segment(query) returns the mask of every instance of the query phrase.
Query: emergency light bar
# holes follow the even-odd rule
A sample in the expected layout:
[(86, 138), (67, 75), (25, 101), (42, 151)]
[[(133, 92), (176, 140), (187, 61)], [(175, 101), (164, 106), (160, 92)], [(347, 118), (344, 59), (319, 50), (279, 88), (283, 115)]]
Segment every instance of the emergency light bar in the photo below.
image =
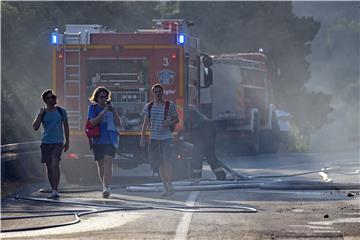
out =
[(57, 32), (53, 32), (51, 35), (51, 44), (53, 45), (58, 44), (58, 37)]
[(177, 42), (179, 44), (184, 44), (185, 42), (185, 35), (183, 33), (179, 33), (178, 35)]

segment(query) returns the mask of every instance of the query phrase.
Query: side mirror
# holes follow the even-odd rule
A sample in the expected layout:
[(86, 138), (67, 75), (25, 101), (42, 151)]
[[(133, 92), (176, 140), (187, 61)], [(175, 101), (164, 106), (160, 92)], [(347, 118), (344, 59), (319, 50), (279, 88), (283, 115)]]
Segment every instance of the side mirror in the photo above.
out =
[(204, 69), (204, 82), (205, 88), (207, 88), (211, 86), (213, 82), (213, 73), (211, 68), (209, 67), (205, 68)]
[(213, 60), (211, 56), (207, 54), (203, 53), (201, 55), (201, 60), (204, 67), (204, 73), (203, 71), (204, 77), (204, 87), (207, 88), (211, 86), (213, 82), (213, 73), (211, 67), (213, 64)]
[(212, 66), (213, 64), (213, 62), (212, 57), (206, 54), (202, 54), (202, 61), (204, 66), (207, 67), (207, 68)]

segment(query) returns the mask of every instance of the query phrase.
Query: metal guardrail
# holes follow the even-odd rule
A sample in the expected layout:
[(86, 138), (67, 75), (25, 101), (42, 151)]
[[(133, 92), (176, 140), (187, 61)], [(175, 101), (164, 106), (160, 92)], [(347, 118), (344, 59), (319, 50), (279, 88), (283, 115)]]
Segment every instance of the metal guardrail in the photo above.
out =
[(35, 154), (40, 154), (40, 147), (39, 147), (41, 143), (40, 141), (37, 141), (33, 142), (15, 143), (11, 144), (1, 145), (1, 161), (2, 163), (16, 160), (19, 160), (25, 157), (28, 157)]
[(1, 181), (25, 181), (29, 180), (34, 179), (44, 178), (45, 176), (41, 166), (40, 159), (40, 140), (35, 142), (31, 142), (15, 143), (11, 144), (1, 145)]

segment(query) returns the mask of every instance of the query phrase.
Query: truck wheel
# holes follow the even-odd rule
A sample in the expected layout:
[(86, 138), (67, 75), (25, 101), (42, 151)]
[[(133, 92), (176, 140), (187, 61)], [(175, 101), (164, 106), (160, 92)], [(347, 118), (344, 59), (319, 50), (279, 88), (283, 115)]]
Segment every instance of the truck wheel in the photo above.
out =
[(266, 153), (277, 153), (279, 148), (280, 142), (279, 136), (280, 132), (277, 122), (275, 113), (273, 113), (272, 124), (272, 129), (270, 129), (262, 130), (260, 136), (260, 148), (261, 152)]
[(256, 138), (248, 145), (248, 154), (253, 155), (257, 155), (260, 151), (259, 137), (255, 136), (252, 138)]
[(257, 116), (255, 118), (254, 127), (254, 131), (253, 131), (250, 143), (248, 145), (248, 153), (252, 155), (256, 155), (259, 153), (260, 147), (260, 129), (259, 122)]
[(261, 131), (260, 140), (260, 148), (262, 153), (275, 153), (278, 151), (279, 143), (277, 138), (276, 135), (273, 130), (267, 130), (269, 129)]
[(231, 146), (233, 143), (227, 140), (222, 140), (220, 141), (217, 137), (215, 145), (216, 147), (216, 152), (217, 156), (221, 157), (222, 158), (231, 157), (235, 155), (232, 150), (234, 149)]
[(198, 157), (199, 152), (197, 148), (191, 144), (194, 147), (190, 147), (190, 145), (178, 143), (175, 148), (175, 154), (173, 164), (173, 178), (176, 180), (187, 179), (192, 178), (192, 169), (195, 165), (192, 161)]
[(205, 146), (203, 142), (198, 142), (194, 147), (190, 163), (190, 178), (201, 178), (202, 174), (203, 160), (204, 156)]
[(173, 179), (176, 180), (188, 179), (191, 178), (191, 168), (189, 159), (180, 158), (182, 159), (178, 159), (174, 160), (173, 165)]

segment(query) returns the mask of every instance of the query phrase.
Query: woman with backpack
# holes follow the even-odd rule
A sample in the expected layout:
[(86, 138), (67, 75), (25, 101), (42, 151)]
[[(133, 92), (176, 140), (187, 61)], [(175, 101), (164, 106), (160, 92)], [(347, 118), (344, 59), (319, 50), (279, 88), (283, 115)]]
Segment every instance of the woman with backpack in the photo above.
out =
[(122, 125), (118, 113), (113, 108), (110, 101), (111, 99), (111, 92), (107, 88), (100, 86), (95, 89), (92, 95), (89, 99), (91, 103), (88, 110), (88, 115), (87, 132), (89, 129), (89, 125), (97, 129), (97, 136), (92, 137), (91, 141), (91, 145), (95, 158), (97, 164), (99, 177), (103, 187), (102, 197), (107, 198), (110, 196), (111, 190), (110, 186), (112, 177), (113, 159), (115, 156), (116, 149), (118, 148), (119, 136), (117, 129)]

